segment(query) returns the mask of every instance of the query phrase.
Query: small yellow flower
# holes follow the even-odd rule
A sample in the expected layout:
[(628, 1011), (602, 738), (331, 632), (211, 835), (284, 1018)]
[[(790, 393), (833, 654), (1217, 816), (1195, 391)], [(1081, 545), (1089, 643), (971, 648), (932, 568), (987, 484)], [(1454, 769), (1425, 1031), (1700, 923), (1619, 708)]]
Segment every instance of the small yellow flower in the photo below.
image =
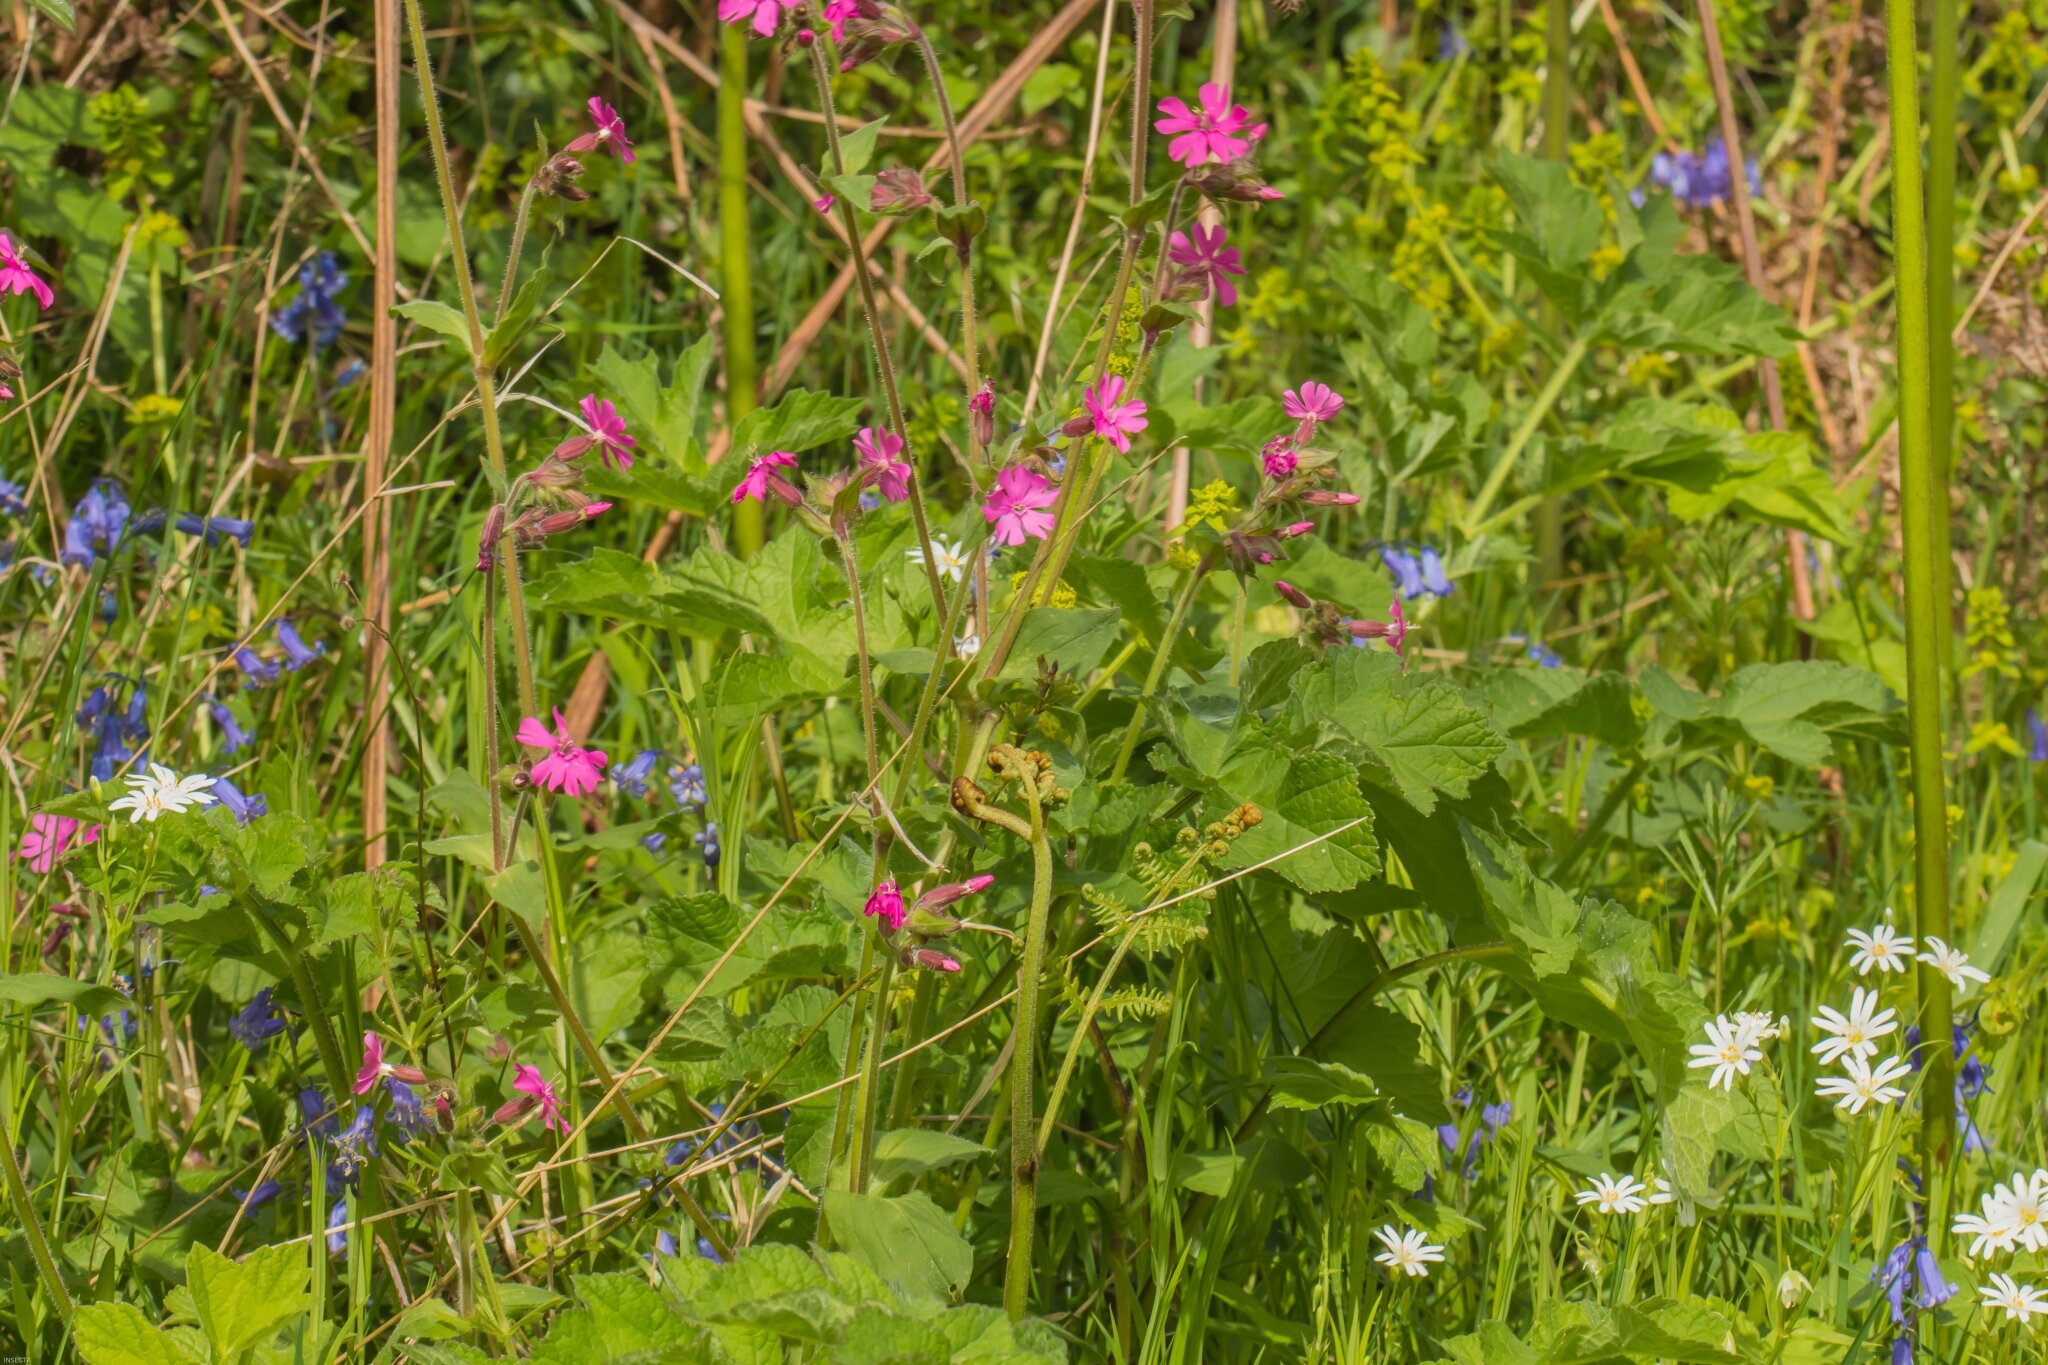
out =
[(2023, 756), (2023, 751), (2005, 723), (2000, 722), (1994, 723), (1978, 722), (1972, 728), (1964, 749), (1966, 755), (1974, 755), (1994, 749), (2016, 758)]
[[(1078, 598), (1074, 589), (1063, 580), (1054, 585), (1047, 604), (1055, 608), (1065, 609), (1077, 606)], [(1013, 594), (1021, 589), (1029, 571), (1017, 571), (1011, 578), (1011, 588)]]

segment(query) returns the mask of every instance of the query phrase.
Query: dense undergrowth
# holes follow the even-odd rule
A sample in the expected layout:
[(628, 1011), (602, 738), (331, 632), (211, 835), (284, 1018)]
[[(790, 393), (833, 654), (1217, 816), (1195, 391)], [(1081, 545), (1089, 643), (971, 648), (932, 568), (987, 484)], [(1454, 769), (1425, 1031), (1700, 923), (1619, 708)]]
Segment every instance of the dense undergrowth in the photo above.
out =
[(2048, 8), (1936, 0), (1917, 42), (1911, 3), (1471, 6), (1082, 0), (903, 8), (874, 0), (333, 5), (13, 0), (0, 14), (0, 771), (4, 1341), (31, 1361), (1432, 1361), (1436, 1362), (2036, 1360), (2048, 1311), (2048, 1081), (2039, 600)]

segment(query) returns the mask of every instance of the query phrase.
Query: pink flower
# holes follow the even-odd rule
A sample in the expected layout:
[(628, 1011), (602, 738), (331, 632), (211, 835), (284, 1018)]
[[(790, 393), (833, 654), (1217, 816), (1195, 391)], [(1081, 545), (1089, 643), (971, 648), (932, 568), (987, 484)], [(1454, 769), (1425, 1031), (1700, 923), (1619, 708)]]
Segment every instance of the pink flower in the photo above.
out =
[(587, 109), (596, 130), (571, 140), (564, 151), (572, 154), (596, 149), (609, 150), (624, 164), (632, 164), (636, 158), (622, 118), (615, 108), (598, 96), (591, 96), (587, 102)]
[(13, 392), (4, 381), (0, 381), (0, 401), (11, 400), (14, 396)]
[(369, 1094), (380, 1078), (392, 1077), (409, 1084), (422, 1084), (427, 1080), (426, 1073), (417, 1068), (385, 1063), (382, 1039), (376, 1032), (366, 1032), (363, 1036), (363, 1059), (355, 1078), (353, 1092), (358, 1095)]
[(1290, 389), (1284, 393), (1283, 409), (1287, 416), (1303, 421), (1326, 422), (1345, 406), (1345, 399), (1325, 384), (1311, 381), (1302, 385), (1299, 391)]
[(771, 490), (792, 506), (800, 500), (793, 488), (773, 471), (778, 467), (795, 468), (797, 464), (795, 456), (787, 452), (775, 451), (752, 459), (745, 474), (733, 493), (731, 501), (736, 504), (750, 498), (763, 500)]
[(1301, 500), (1307, 506), (1351, 506), (1360, 502), (1358, 495), (1352, 493), (1320, 489), (1313, 489), (1301, 494)]
[(1058, 492), (1044, 476), (1025, 466), (1013, 465), (1000, 472), (983, 506), (984, 518), (994, 526), (993, 537), (1001, 545), (1020, 545), (1027, 537), (1045, 539), (1055, 525), (1055, 516), (1048, 510), (1058, 499)]
[(1225, 246), (1225, 229), (1219, 224), (1209, 228), (1196, 223), (1192, 230), (1192, 241), (1187, 233), (1174, 232), (1168, 255), (1174, 263), (1187, 269), (1191, 274), (1204, 278), (1210, 290), (1224, 307), (1233, 305), (1237, 299), (1236, 289), (1228, 277), (1247, 273), (1235, 248)]
[(1145, 402), (1137, 400), (1120, 401), (1126, 390), (1126, 381), (1121, 375), (1107, 375), (1096, 385), (1084, 391), (1084, 405), (1092, 416), (1094, 434), (1106, 440), (1121, 452), (1128, 453), (1130, 448), (1129, 435), (1145, 430), (1148, 424)]
[(1298, 463), (1298, 457), (1291, 437), (1284, 434), (1273, 438), (1262, 448), (1262, 461), (1264, 470), (1268, 477), (1278, 480), (1285, 479), (1293, 473)]
[(922, 911), (937, 911), (984, 890), (993, 884), (995, 877), (983, 874), (970, 877), (964, 882), (944, 884), (927, 891), (919, 897), (913, 908)]
[(813, 208), (821, 214), (829, 214), (836, 203), (836, 197), (830, 194), (826, 194), (812, 201)]
[(1315, 523), (1308, 521), (1299, 521), (1288, 525), (1281, 529), (1278, 533), (1281, 538), (1295, 538), (1315, 530)]
[(783, 10), (789, 7), (784, 0), (720, 0), (718, 12), (720, 21), (728, 24), (750, 19), (754, 33), (764, 37), (772, 36), (777, 28)]
[(41, 310), (53, 305), (54, 294), (50, 286), (35, 275), (29, 266), (21, 258), (16, 247), (6, 233), (0, 231), (0, 290), (18, 295), (27, 292), (34, 292)]
[(862, 428), (855, 440), (855, 447), (864, 480), (871, 480), (889, 502), (899, 502), (908, 497), (912, 472), (907, 462), (897, 458), (904, 445), (902, 437), (886, 430), (878, 432), (873, 428)]
[(58, 859), (71, 848), (84, 846), (96, 842), (102, 832), (99, 825), (88, 826), (82, 835), (76, 835), (81, 823), (76, 818), (38, 813), (30, 817), (30, 827), (23, 835), (17, 857), (26, 860), (34, 871), (44, 873), (51, 871)]
[(906, 913), (900, 889), (894, 879), (887, 879), (877, 885), (863, 907), (865, 916), (880, 922), (885, 932), (893, 934), (901, 929)]
[(923, 182), (917, 170), (905, 167), (894, 167), (878, 173), (870, 195), (870, 208), (877, 213), (906, 213), (932, 206), (936, 201)]
[(579, 401), (584, 420), (599, 448), (601, 457), (607, 465), (624, 471), (635, 463), (631, 452), (637, 441), (627, 432), (625, 423), (610, 400), (590, 394)]
[(1168, 146), (1168, 155), (1173, 161), (1192, 167), (1213, 159), (1227, 162), (1248, 155), (1253, 142), (1264, 136), (1266, 124), (1245, 128), (1250, 115), (1244, 107), (1230, 104), (1230, 87), (1211, 82), (1200, 87), (1199, 113), (1175, 96), (1160, 100), (1157, 110), (1168, 116), (1155, 122), (1156, 131), (1174, 135)]
[(538, 1102), (543, 1118), (544, 1130), (558, 1132), (566, 1136), (570, 1131), (570, 1126), (562, 1113), (559, 1095), (555, 1088), (543, 1078), (538, 1069), (529, 1065), (517, 1065), (515, 1069), (514, 1089)]
[(1344, 624), (1356, 645), (1370, 639), (1386, 639), (1397, 655), (1402, 655), (1405, 669), (1404, 643), (1408, 628), (1398, 594), (1391, 602), (1389, 609), (1391, 620), (1386, 622), (1364, 619), (1347, 620)]
[(514, 736), (521, 745), (546, 751), (532, 766), (532, 780), (546, 789), (580, 797), (594, 791), (600, 783), (600, 774), (607, 761), (605, 752), (583, 748), (569, 735), (563, 713), (556, 707), (553, 712), (556, 730), (551, 734), (543, 721), (535, 717), (524, 718)]
[(904, 955), (903, 962), (909, 967), (952, 973), (961, 971), (961, 963), (952, 956), (936, 949), (924, 947), (911, 950)]
[(823, 10), (823, 17), (830, 30), (835, 44), (842, 45), (846, 42), (846, 22), (860, 13), (856, 0), (830, 0)]

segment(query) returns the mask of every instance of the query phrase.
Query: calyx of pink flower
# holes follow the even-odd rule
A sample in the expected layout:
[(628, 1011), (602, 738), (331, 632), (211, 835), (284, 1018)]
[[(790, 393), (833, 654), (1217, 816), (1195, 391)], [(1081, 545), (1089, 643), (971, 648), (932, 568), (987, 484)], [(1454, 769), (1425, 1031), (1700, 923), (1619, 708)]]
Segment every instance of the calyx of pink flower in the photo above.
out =
[(900, 961), (909, 968), (955, 973), (961, 970), (960, 961), (948, 954), (932, 948), (914, 948), (905, 953)]
[(1211, 199), (1242, 202), (1258, 202), (1282, 199), (1284, 195), (1266, 183), (1255, 164), (1248, 156), (1227, 161), (1211, 162), (1191, 168), (1184, 177), (1186, 185)]
[(587, 200), (591, 195), (573, 183), (583, 175), (585, 168), (579, 159), (565, 151), (550, 158), (535, 173), (532, 183), (537, 193), (559, 197), (571, 201)]
[(986, 211), (977, 200), (962, 204), (939, 207), (935, 210), (936, 226), (940, 236), (952, 243), (963, 260), (969, 256), (973, 239), (983, 231), (986, 225)]
[(1276, 591), (1290, 604), (1301, 610), (1309, 610), (1315, 606), (1315, 600), (1298, 588), (1283, 580), (1276, 580), (1274, 586)]
[(937, 201), (927, 188), (919, 171), (906, 167), (894, 167), (878, 173), (872, 189), (869, 208), (875, 213), (888, 216), (901, 216), (935, 205)]
[(961, 882), (944, 884), (933, 888), (920, 895), (915, 903), (915, 910), (934, 911), (940, 910), (970, 896), (978, 894), (993, 884), (995, 879), (992, 875), (983, 874), (971, 877)]
[(1351, 506), (1360, 502), (1360, 497), (1351, 493), (1320, 489), (1312, 489), (1301, 494), (1301, 501), (1307, 506)]
[(844, 20), (839, 29), (841, 50), (840, 70), (847, 73), (889, 48), (910, 40), (917, 32), (916, 27), (905, 13), (893, 5), (879, 4), (872, 0), (855, 0), (855, 12)]

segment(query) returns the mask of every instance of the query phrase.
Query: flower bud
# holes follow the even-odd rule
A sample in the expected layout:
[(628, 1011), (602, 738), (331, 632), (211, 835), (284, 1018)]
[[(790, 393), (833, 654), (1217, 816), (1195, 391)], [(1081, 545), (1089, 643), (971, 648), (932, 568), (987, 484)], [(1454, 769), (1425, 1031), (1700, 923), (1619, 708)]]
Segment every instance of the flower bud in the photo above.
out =
[(601, 514), (612, 506), (610, 502), (593, 501), (583, 505), (548, 514), (539, 518), (531, 534), (535, 541), (573, 529)]
[(504, 533), (506, 510), (503, 502), (492, 506), (487, 512), (480, 539), (477, 566), (479, 572), (488, 573), (495, 567), (498, 545)]
[(876, 213), (893, 215), (906, 214), (932, 206), (936, 201), (925, 185), (919, 172), (909, 167), (896, 167), (879, 172), (871, 193), (870, 209)]
[(562, 462), (572, 462), (579, 459), (597, 444), (596, 437), (587, 434), (570, 437), (562, 442), (551, 452), (550, 459)]
[(1276, 580), (1274, 588), (1287, 602), (1301, 610), (1313, 609), (1314, 600), (1299, 589), (1283, 580)]
[(1315, 523), (1310, 521), (1299, 521), (1282, 528), (1277, 534), (1282, 538), (1295, 538), (1315, 530)]
[(807, 50), (813, 46), (817, 40), (817, 36), (814, 31), (808, 28), (798, 29), (796, 36), (796, 43), (802, 49)]
[(1795, 1310), (1812, 1288), (1810, 1281), (1797, 1270), (1787, 1269), (1777, 1283), (1777, 1293), (1781, 1303), (1787, 1311)]
[(990, 875), (983, 874), (971, 877), (962, 882), (945, 884), (928, 890), (917, 899), (914, 908), (921, 911), (937, 911), (984, 890), (993, 884), (995, 879)]
[(1350, 506), (1359, 503), (1360, 499), (1357, 495), (1351, 493), (1317, 489), (1307, 491), (1301, 495), (1301, 501), (1308, 506)]
[(1070, 438), (1078, 438), (1088, 436), (1095, 431), (1095, 422), (1092, 416), (1084, 415), (1070, 420), (1060, 428), (1061, 434)]
[(906, 952), (901, 959), (904, 966), (919, 969), (955, 973), (961, 971), (961, 964), (957, 959), (941, 951), (929, 948), (917, 948)]
[(1250, 202), (1277, 200), (1285, 197), (1281, 192), (1268, 186), (1250, 158), (1238, 158), (1227, 162), (1210, 162), (1190, 170), (1185, 177), (1185, 184), (1211, 199)]
[(972, 430), (975, 441), (986, 449), (994, 440), (994, 391), (992, 382), (985, 381), (981, 388), (969, 400)]
[(492, 1122), (500, 1125), (516, 1123), (537, 1107), (540, 1101), (538, 1096), (521, 1092), (500, 1106), (492, 1115)]
[(574, 140), (567, 150), (552, 157), (536, 171), (532, 182), (537, 193), (556, 196), (572, 202), (589, 199), (589, 193), (577, 187), (574, 183), (584, 172), (583, 164), (570, 153), (598, 145), (595, 134), (591, 134)]

